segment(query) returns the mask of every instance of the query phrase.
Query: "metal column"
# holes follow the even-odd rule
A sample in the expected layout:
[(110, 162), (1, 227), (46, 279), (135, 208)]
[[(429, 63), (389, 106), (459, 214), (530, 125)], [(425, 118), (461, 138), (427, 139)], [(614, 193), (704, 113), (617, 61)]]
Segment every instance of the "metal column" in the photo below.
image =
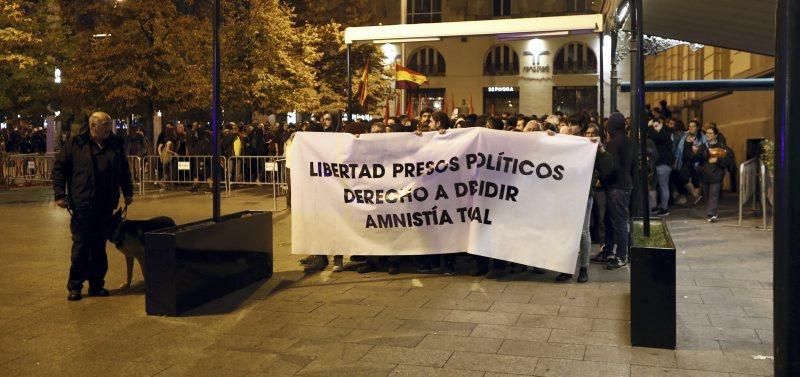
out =
[(789, 0), (777, 0), (776, 37), (775, 114), (774, 223), (773, 227), (774, 257), (773, 267), (774, 327), (774, 376), (800, 376), (800, 291), (800, 223), (800, 200), (796, 197), (800, 190), (800, 106), (797, 101), (800, 97), (800, 2)]
[(617, 46), (617, 36), (618, 34), (616, 28), (611, 32), (611, 53), (610, 59), (611, 63), (610, 76), (610, 112), (617, 112), (617, 81), (618, 83), (617, 70), (616, 54)]
[[(646, 149), (647, 135), (647, 121), (644, 117), (645, 100), (644, 85), (644, 75), (643, 52), (641, 46), (643, 39), (642, 21), (643, 21), (642, 0), (631, 0), (631, 26), (633, 30), (630, 46), (632, 88), (631, 93), (631, 128), (638, 130), (639, 156), (639, 190), (633, 190), (641, 195), (641, 207), (639, 213), (643, 219), (643, 233), (646, 237), (650, 235), (649, 212), (649, 199), (648, 195)], [(640, 198), (632, 197), (632, 202)]]
[(352, 83), (351, 60), (351, 44), (347, 45), (346, 53), (347, 65), (346, 63), (347, 75), (347, 118), (348, 122), (352, 121)]
[(602, 124), (605, 113), (605, 109), (604, 72), (604, 34), (601, 32), (599, 35), (600, 60), (599, 67), (599, 107), (600, 105), (598, 124)]
[(212, 35), (212, 52), (213, 56), (212, 77), (212, 148), (211, 173), (213, 177), (213, 200), (212, 209), (214, 222), (218, 222), (220, 218), (220, 177), (218, 131), (220, 116), (220, 90), (221, 86), (220, 67), (221, 63), (220, 54), (220, 45), (219, 32), (221, 20), (221, 0), (214, 0), (214, 6)]

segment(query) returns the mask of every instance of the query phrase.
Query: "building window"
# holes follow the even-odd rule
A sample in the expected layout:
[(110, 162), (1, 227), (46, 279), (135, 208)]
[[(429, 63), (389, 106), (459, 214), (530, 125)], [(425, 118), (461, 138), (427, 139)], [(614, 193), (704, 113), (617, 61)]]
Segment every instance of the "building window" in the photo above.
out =
[[(420, 111), (425, 108), (430, 108), (435, 111), (439, 111), (443, 109), (446, 90), (442, 88), (424, 88), (426, 89), (409, 90), (407, 93), (407, 100), (411, 102), (415, 117), (418, 116)], [(453, 108), (451, 103), (448, 107)]]
[(578, 74), (597, 73), (597, 59), (592, 49), (581, 43), (569, 43), (557, 51), (553, 63), (553, 70), (554, 74)]
[(584, 86), (579, 87), (553, 87), (553, 112), (560, 112), (564, 114), (571, 115), (577, 114), (584, 110), (590, 112), (597, 111), (598, 92), (596, 86)]
[(436, 49), (429, 47), (423, 47), (411, 53), (406, 66), (411, 69), (430, 76), (444, 76), (446, 73), (446, 66), (444, 58)]
[(498, 17), (511, 16), (511, 0), (493, 0), (493, 16)]
[(507, 45), (495, 45), (487, 52), (484, 65), (484, 75), (492, 76), (507, 75), (515, 75), (519, 74), (519, 59), (518, 55), (514, 49)]
[(588, 0), (565, 0), (565, 14), (585, 14), (591, 12), (591, 8)]
[(490, 115), (499, 115), (505, 112), (512, 114), (519, 114), (519, 87), (488, 87), (483, 89), (483, 113)]
[(412, 24), (425, 23), (440, 22), (442, 21), (441, 14), (441, 4), (442, 0), (407, 0), (407, 23)]

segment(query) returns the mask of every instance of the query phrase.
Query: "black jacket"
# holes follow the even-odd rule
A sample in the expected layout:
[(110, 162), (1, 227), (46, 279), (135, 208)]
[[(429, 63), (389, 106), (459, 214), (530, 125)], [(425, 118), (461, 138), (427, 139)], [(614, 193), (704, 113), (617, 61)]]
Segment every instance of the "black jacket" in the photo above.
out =
[[(715, 144), (705, 144), (700, 146), (698, 151), (694, 157), (694, 161), (698, 163), (697, 170), (701, 182), (712, 183), (721, 183), (724, 179), (725, 174), (731, 164), (732, 158), (732, 152), (725, 144), (719, 141)], [(725, 151), (726, 157), (719, 157), (715, 163), (710, 163), (711, 154), (710, 149), (720, 149)]]
[(658, 152), (658, 157), (655, 162), (655, 165), (666, 165), (672, 167), (674, 162), (673, 144), (672, 137), (672, 132), (667, 126), (662, 126), (660, 131), (656, 131), (654, 127), (648, 127), (648, 137), (653, 141)]
[(613, 134), (607, 144), (606, 149), (613, 157), (614, 161), (612, 169), (607, 176), (605, 182), (606, 189), (613, 189), (632, 190), (632, 184), (631, 166), (633, 157), (632, 147), (628, 138), (623, 131)]
[(95, 192), (95, 166), (93, 161), (91, 140), (88, 131), (80, 135), (68, 139), (56, 157), (52, 172), (54, 191), (56, 200), (67, 198), (70, 206), (75, 209), (92, 209), (95, 202), (94, 198), (106, 196), (113, 203), (118, 203), (121, 189), (124, 196), (129, 197), (133, 195), (133, 187), (130, 170), (124, 149), (124, 143), (121, 137), (112, 134), (106, 142), (105, 147), (112, 155), (112, 178), (110, 187), (114, 188), (113, 192), (103, 195)]

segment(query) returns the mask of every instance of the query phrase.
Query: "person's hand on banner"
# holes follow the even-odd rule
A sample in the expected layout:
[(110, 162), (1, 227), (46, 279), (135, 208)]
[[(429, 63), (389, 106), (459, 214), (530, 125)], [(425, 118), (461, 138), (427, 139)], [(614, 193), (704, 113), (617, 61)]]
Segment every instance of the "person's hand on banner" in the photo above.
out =
[(557, 134), (555, 132), (551, 130), (547, 130), (546, 132), (548, 136), (553, 136)]
[(418, 129), (414, 131), (414, 134), (417, 136), (422, 136), (422, 131)]
[(442, 135), (446, 134), (446, 129), (443, 128), (438, 130), (440, 135)]

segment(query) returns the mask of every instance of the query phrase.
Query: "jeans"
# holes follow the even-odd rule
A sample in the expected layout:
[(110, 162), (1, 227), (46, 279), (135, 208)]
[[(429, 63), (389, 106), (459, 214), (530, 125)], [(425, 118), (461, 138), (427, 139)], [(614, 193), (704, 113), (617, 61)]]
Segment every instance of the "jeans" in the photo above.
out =
[(70, 224), (72, 235), (73, 244), (71, 252), (71, 264), (67, 286), (67, 290), (82, 290), (84, 281), (88, 280), (91, 288), (98, 289), (104, 287), (104, 280), (108, 267), (107, 257), (105, 248), (107, 235), (103, 230), (107, 221), (111, 217), (111, 213), (87, 210), (76, 210)]
[(659, 203), (658, 207), (661, 209), (666, 210), (670, 207), (668, 205), (670, 197), (670, 190), (669, 188), (670, 176), (672, 169), (669, 165), (664, 164), (656, 166), (657, 183), (657, 187), (659, 192)]
[(594, 192), (594, 201), (591, 225), (594, 229), (595, 238), (601, 245), (606, 243), (606, 228), (605, 224), (606, 218), (606, 194), (605, 190), (599, 190)]
[(629, 235), (629, 209), (631, 190), (615, 189), (609, 189), (607, 192), (607, 209), (613, 236), (613, 240), (606, 240), (607, 244), (610, 242), (616, 245), (616, 256), (621, 259), (626, 260), (628, 255)]
[(707, 216), (718, 216), (718, 204), (720, 196), (722, 184), (721, 182), (717, 183), (702, 182), (703, 193), (707, 199)]
[(580, 267), (585, 268), (589, 267), (589, 254), (591, 247), (591, 242), (590, 227), (593, 202), (593, 198), (589, 196), (585, 213), (581, 235), (579, 253), (578, 259)]

